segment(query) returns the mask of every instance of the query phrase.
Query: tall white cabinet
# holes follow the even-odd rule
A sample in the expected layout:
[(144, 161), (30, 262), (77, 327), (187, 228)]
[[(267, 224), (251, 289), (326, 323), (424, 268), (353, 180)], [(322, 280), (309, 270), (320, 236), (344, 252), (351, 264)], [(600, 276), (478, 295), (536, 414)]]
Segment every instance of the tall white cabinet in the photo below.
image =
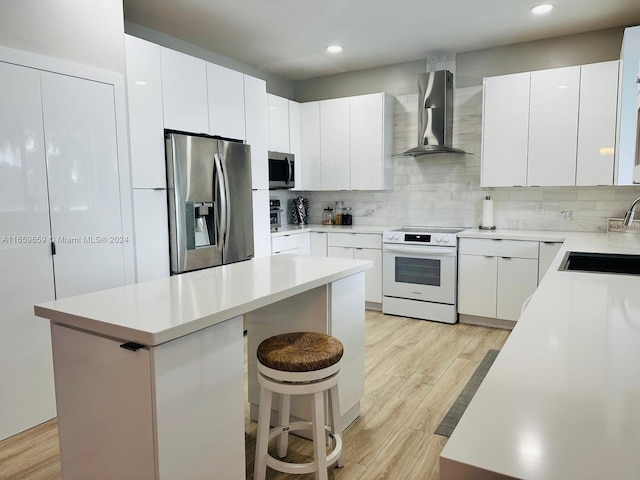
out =
[(0, 74), (3, 84), (0, 94), (0, 142), (3, 146), (0, 179), (0, 261), (3, 267), (0, 277), (0, 362), (0, 381), (3, 393), (0, 397), (0, 439), (13, 435), (55, 416), (49, 325), (33, 316), (34, 303), (122, 285), (129, 280), (128, 250), (132, 239), (127, 237), (122, 208), (129, 191), (121, 191), (121, 170), (129, 166), (121, 162), (116, 111), (117, 100), (113, 84), (0, 62)]

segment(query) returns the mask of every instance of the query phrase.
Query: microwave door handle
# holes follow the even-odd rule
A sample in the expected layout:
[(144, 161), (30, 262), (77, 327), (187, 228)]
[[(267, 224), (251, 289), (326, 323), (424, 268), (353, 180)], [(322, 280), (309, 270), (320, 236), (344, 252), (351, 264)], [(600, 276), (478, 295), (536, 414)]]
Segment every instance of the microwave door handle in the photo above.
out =
[(214, 164), (217, 175), (216, 176), (218, 183), (218, 189), (220, 197), (219, 199), (220, 205), (219, 212), (220, 210), (219, 227), (219, 244), (220, 250), (224, 252), (226, 241), (226, 237), (228, 221), (227, 183), (221, 160), (218, 153), (214, 153)]
[(285, 159), (287, 167), (287, 178), (286, 183), (287, 185), (291, 183), (293, 179), (292, 178), (292, 169), (291, 160), (287, 157), (285, 157)]

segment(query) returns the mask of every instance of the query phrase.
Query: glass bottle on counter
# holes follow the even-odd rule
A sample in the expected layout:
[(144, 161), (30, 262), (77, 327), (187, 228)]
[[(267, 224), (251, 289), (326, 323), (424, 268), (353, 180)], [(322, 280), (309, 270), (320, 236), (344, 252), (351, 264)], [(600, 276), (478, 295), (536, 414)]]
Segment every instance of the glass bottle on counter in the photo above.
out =
[(334, 224), (337, 225), (342, 225), (342, 221), (343, 209), (344, 202), (342, 201), (336, 201), (335, 203), (334, 220)]
[(351, 209), (350, 207), (346, 207), (342, 215), (342, 225), (352, 225), (352, 216)]
[(324, 209), (322, 217), (322, 224), (325, 225), (332, 225), (334, 220), (334, 216), (333, 209), (334, 208), (328, 207)]

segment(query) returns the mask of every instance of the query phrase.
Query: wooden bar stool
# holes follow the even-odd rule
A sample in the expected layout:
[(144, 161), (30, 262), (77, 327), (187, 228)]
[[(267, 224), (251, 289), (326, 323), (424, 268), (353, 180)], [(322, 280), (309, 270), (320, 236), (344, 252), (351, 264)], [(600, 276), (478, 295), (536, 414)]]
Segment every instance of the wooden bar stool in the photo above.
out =
[[(333, 336), (312, 332), (297, 332), (273, 336), (263, 341), (257, 348), (258, 368), (258, 379), (261, 386), (254, 472), (254, 480), (265, 480), (267, 466), (284, 473), (303, 474), (315, 472), (316, 480), (328, 480), (327, 468), (336, 463), (339, 468), (343, 466), (342, 450), (341, 423), (338, 394), (338, 379), (343, 351), (343, 344)], [(278, 436), (278, 457), (285, 458), (288, 446), (288, 433), (297, 430), (311, 430), (314, 444), (314, 462), (294, 464), (278, 460), (268, 453), (268, 441)], [(312, 421), (289, 422), (290, 395), (312, 395)], [(270, 429), (272, 392), (280, 393), (279, 426)], [(325, 425), (324, 393), (329, 390), (329, 408), (330, 426)], [(328, 443), (333, 443), (333, 450), (327, 455)]]

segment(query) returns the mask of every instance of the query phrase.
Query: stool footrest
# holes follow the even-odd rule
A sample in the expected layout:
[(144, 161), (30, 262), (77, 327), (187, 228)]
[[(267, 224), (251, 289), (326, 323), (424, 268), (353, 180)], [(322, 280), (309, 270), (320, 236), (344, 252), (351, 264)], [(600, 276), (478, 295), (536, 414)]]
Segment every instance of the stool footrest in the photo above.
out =
[[(267, 453), (266, 460), (267, 466), (284, 473), (299, 474), (313, 473), (317, 471), (316, 462), (300, 463), (290, 463), (279, 460)], [(289, 424), (275, 427), (269, 430), (269, 440), (274, 438), (285, 432), (284, 428), (287, 428), (286, 432), (291, 432), (301, 430), (311, 430), (313, 426), (312, 422), (302, 421), (297, 421)], [(333, 443), (334, 447), (330, 454), (326, 458), (329, 467), (339, 459), (342, 449), (342, 442), (341, 435), (332, 433), (330, 427), (325, 425), (325, 429)]]

